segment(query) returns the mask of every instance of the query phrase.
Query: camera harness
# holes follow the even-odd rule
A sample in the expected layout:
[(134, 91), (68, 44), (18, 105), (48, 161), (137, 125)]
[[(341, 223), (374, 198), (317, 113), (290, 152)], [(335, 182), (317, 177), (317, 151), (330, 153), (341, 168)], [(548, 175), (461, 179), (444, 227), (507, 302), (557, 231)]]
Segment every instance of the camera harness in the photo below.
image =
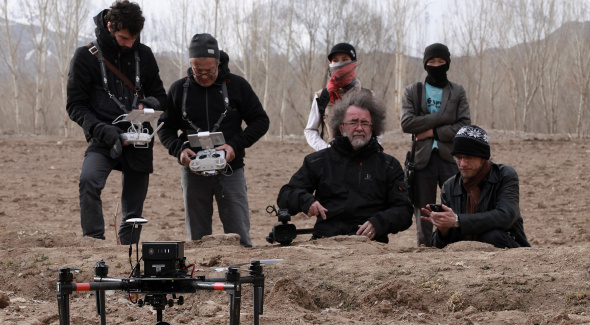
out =
[[(183, 85), (182, 114), (183, 120), (187, 121), (195, 131), (199, 132), (202, 130), (194, 124), (187, 114), (186, 105), (188, 90), (190, 83), (190, 78), (192, 77), (192, 73), (189, 74), (185, 81)], [(221, 115), (210, 132), (216, 132), (224, 118), (226, 117), (228, 111), (232, 109), (229, 104), (229, 100), (226, 83), (224, 80), (221, 85), (222, 89), (222, 93), (224, 98), (224, 103), (225, 111)]]
[(131, 89), (134, 93), (134, 97), (132, 105), (132, 109), (137, 109), (137, 102), (138, 98), (142, 99), (140, 79), (140, 60), (137, 49), (134, 51), (136, 67), (135, 85), (134, 85), (113, 65), (104, 57), (100, 48), (97, 42), (93, 41), (87, 45), (90, 53), (98, 58), (102, 77), (102, 81), (104, 90), (123, 112), (129, 113), (125, 106), (112, 94), (108, 88), (108, 83), (105, 65)]

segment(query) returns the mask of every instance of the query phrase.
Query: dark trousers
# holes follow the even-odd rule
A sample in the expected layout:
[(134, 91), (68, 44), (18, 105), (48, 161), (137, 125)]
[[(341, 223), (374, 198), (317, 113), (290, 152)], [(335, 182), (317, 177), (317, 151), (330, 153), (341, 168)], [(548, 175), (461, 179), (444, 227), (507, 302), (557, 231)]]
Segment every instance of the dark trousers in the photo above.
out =
[(487, 243), (492, 245), (498, 248), (516, 248), (521, 247), (511, 235), (507, 232), (495, 229), (478, 235), (476, 241)]
[(415, 183), (417, 187), (416, 196), (415, 209), (414, 213), (416, 221), (417, 233), (417, 242), (418, 246), (423, 245), (427, 247), (432, 246), (432, 240), (433, 226), (430, 222), (421, 220), (419, 216), (428, 216), (422, 213), (420, 209), (431, 203), (436, 203), (437, 187), (441, 187), (447, 179), (459, 172), (458, 168), (455, 163), (447, 161), (441, 158), (437, 150), (433, 150), (430, 160), (425, 168), (415, 171)]
[[(111, 172), (120, 162), (119, 160), (114, 160), (99, 153), (87, 152), (83, 164), (80, 176), (79, 191), (81, 214), (81, 223), (83, 236), (104, 239), (105, 227), (101, 197), (101, 193)], [(122, 183), (121, 206), (122, 218), (118, 233), (121, 244), (126, 245), (139, 242), (141, 230), (141, 225), (134, 229), (132, 224), (128, 224), (124, 221), (131, 218), (141, 218), (142, 214), (143, 206), (147, 193), (149, 181), (149, 173), (135, 171), (124, 167), (122, 171)]]

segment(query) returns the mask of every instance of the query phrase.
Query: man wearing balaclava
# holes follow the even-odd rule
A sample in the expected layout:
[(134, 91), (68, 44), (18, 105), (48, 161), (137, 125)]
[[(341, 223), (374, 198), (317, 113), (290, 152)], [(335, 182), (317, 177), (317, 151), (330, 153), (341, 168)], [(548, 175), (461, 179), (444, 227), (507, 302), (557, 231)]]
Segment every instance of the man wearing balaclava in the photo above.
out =
[[(240, 237), (240, 245), (247, 247), (253, 246), (250, 236), (249, 209), (244, 172), (245, 149), (250, 147), (266, 133), (269, 127), (269, 119), (260, 102), (249, 83), (243, 78), (230, 72), (228, 54), (219, 50), (218, 42), (212, 35), (204, 33), (193, 35), (189, 47), (189, 67), (185, 77), (173, 83), (168, 91), (166, 111), (159, 120), (164, 123), (158, 134), (161, 142), (180, 163), (181, 183), (185, 207), (185, 222), (189, 240), (200, 240), (203, 236), (212, 234), (213, 197), (217, 203), (218, 210), (224, 233), (237, 233)], [(211, 134), (223, 133), (224, 144), (214, 143), (215, 148), (206, 148), (206, 138), (212, 139)], [(204, 142), (197, 140), (198, 146), (193, 146), (194, 142), (189, 141), (189, 134), (193, 140), (195, 135)], [(246, 122), (246, 127), (242, 130), (242, 122)], [(223, 153), (225, 161), (220, 159)]]
[(413, 135), (414, 161), (415, 170), (413, 181), (410, 185), (417, 229), (417, 245), (430, 247), (433, 228), (431, 223), (420, 218), (426, 215), (420, 210), (428, 204), (436, 203), (437, 186), (439, 187), (450, 177), (459, 172), (451, 154), (454, 136), (461, 127), (471, 123), (469, 106), (463, 86), (448, 80), (447, 75), (451, 61), (451, 55), (446, 45), (435, 42), (424, 49), (423, 65), (427, 73), (424, 83), (418, 82), (407, 86), (404, 90), (402, 98), (401, 126), (403, 131)]
[(490, 159), (491, 152), (487, 132), (476, 125), (469, 125), (461, 128), (455, 136), (451, 153), (460, 172), (444, 182), (441, 193), (442, 207), (437, 213), (431, 204), (421, 210), (427, 215), (422, 220), (433, 224), (436, 228), (432, 238), (433, 247), (442, 248), (451, 243), (467, 240), (476, 241), (487, 243), (499, 248), (507, 248), (530, 247), (525, 234), (519, 206), (519, 180), (516, 171), (510, 166), (493, 163)]
[(315, 92), (310, 112), (304, 134), (309, 145), (317, 151), (327, 148), (329, 144), (335, 137), (330, 133), (330, 128), (325, 126), (332, 109), (341, 99), (344, 95), (361, 90), (369, 93), (373, 93), (370, 89), (361, 88), (360, 80), (356, 77), (357, 59), (357, 54), (355, 49), (350, 43), (338, 43), (332, 47), (327, 57), (329, 62), (329, 73), (330, 77), (325, 88)]

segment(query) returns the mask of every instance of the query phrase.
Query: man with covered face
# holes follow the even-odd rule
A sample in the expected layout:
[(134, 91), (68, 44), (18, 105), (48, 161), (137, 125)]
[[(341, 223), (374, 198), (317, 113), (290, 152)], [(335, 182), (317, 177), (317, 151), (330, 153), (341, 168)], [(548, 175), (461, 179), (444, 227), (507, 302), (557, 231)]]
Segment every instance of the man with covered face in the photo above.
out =
[(335, 137), (329, 147), (306, 156), (303, 165), (280, 190), (277, 201), (280, 208), (287, 208), (292, 215), (303, 211), (310, 217), (317, 217), (312, 238), (330, 237), (340, 235), (356, 235), (365, 236), (372, 240), (387, 243), (390, 235), (408, 229), (412, 223), (412, 206), (409, 200), (401, 166), (397, 159), (384, 153), (376, 138), (375, 134), (382, 134), (385, 120), (385, 107), (368, 92), (356, 92), (343, 97), (335, 107), (329, 122), (330, 128)]
[(316, 92), (315, 91), (307, 124), (304, 130), (304, 134), (309, 145), (316, 151), (325, 149), (334, 136), (327, 124), (332, 113), (333, 107), (340, 101), (343, 96), (359, 91), (373, 93), (370, 89), (362, 88), (360, 80), (356, 77), (357, 59), (356, 49), (350, 43), (338, 43), (332, 47), (327, 57), (329, 64), (329, 78), (326, 87)]
[(414, 163), (415, 167), (415, 174), (413, 184), (408, 184), (412, 190), (417, 233), (417, 246), (431, 246), (431, 238), (433, 230), (432, 224), (419, 218), (425, 215), (421, 210), (425, 205), (436, 201), (437, 189), (450, 177), (459, 172), (450, 153), (454, 136), (461, 127), (471, 123), (469, 106), (464, 88), (459, 84), (449, 81), (447, 75), (451, 61), (451, 55), (446, 45), (439, 43), (433, 43), (424, 49), (423, 66), (427, 73), (424, 83), (420, 82), (413, 83), (405, 88), (402, 98), (402, 106), (401, 125), (403, 132), (413, 134), (415, 153)]
[[(140, 42), (140, 33), (143, 28), (145, 19), (139, 5), (125, 0), (114, 2), (110, 8), (102, 11), (94, 18), (96, 39), (91, 43), (76, 50), (70, 64), (67, 85), (67, 104), (66, 109), (70, 118), (82, 127), (88, 144), (80, 176), (79, 190), (81, 221), (83, 236), (98, 239), (105, 239), (105, 228), (102, 208), (101, 193), (112, 170), (122, 170), (121, 211), (123, 215), (118, 234), (121, 244), (138, 243), (141, 228), (125, 222), (129, 219), (142, 217), (143, 206), (148, 190), (149, 174), (153, 172), (153, 139), (146, 148), (138, 148), (121, 141), (120, 134), (126, 132), (130, 126), (129, 122), (113, 124), (115, 120), (134, 109), (150, 108), (157, 110), (163, 109), (166, 95), (155, 58), (150, 48)], [(152, 126), (147, 122), (141, 127), (152, 134)]]

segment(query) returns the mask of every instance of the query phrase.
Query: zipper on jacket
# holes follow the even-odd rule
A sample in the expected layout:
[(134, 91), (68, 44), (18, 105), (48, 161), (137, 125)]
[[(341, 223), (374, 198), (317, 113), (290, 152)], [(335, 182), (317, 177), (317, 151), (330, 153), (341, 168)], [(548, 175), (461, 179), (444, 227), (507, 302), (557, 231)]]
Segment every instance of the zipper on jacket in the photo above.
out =
[(362, 172), (362, 160), (359, 164), (358, 181), (358, 186), (359, 192), (361, 188)]
[(208, 96), (208, 88), (209, 87), (205, 88), (205, 95), (206, 99), (205, 101), (206, 105), (207, 127), (207, 131), (210, 131), (209, 113)]

